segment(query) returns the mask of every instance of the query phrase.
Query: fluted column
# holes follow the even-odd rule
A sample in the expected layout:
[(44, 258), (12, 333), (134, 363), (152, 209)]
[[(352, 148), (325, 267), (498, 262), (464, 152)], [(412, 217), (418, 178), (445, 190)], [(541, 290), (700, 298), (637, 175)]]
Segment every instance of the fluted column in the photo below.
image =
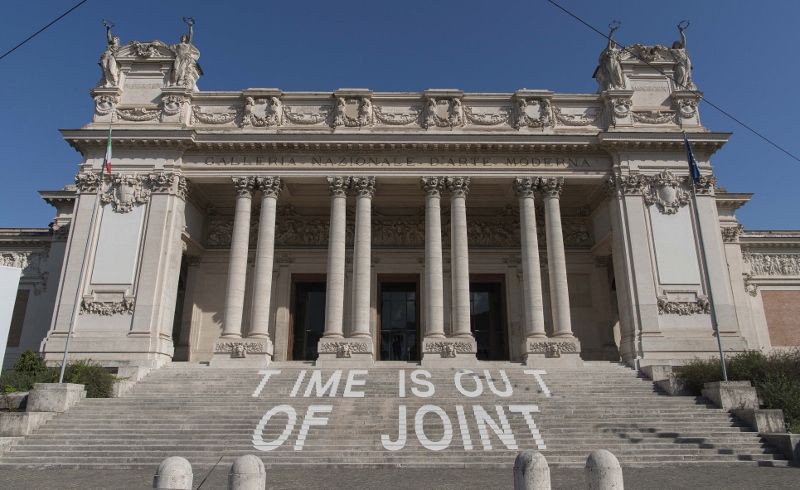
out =
[(355, 224), (355, 236), (353, 282), (353, 324), (352, 337), (370, 337), (371, 249), (371, 207), (375, 189), (375, 177), (353, 177), (351, 186), (357, 196)]
[(442, 234), (440, 196), (444, 186), (444, 179), (439, 177), (423, 177), (421, 181), (422, 189), (425, 194), (425, 273), (424, 277), (425, 293), (425, 326), (424, 337), (429, 338), (444, 338), (444, 324), (443, 320), (444, 306), (442, 247), (441, 232)]
[(269, 322), (274, 251), (276, 210), (278, 197), (281, 191), (281, 182), (279, 177), (258, 177), (255, 182), (262, 195), (258, 238), (256, 254), (251, 326), (247, 337), (262, 338), (269, 338)]
[(345, 276), (346, 208), (346, 196), (350, 181), (350, 177), (327, 177), (331, 199), (331, 208), (327, 273), (326, 304), (325, 325), (323, 337), (334, 337), (339, 338), (343, 337), (343, 317)]
[(520, 215), (523, 280), (523, 292), (525, 313), (524, 318), (524, 333), (527, 338), (546, 337), (544, 318), (542, 288), (534, 198), (534, 192), (539, 180), (539, 178), (517, 178), (514, 183), (514, 189), (519, 200)]
[(255, 179), (251, 177), (232, 178), (237, 195), (231, 244), (225, 303), (222, 337), (242, 338), (242, 321), (245, 291), (252, 197), (254, 192)]
[(554, 329), (553, 337), (572, 337), (566, 263), (559, 201), (564, 181), (562, 177), (540, 179), (539, 188), (545, 203), (547, 253), (549, 272), (549, 280), (551, 295), (551, 307)]
[(447, 177), (446, 185), (451, 194), (451, 266), (453, 309), (453, 329), (452, 336), (457, 337), (471, 337), (468, 247), (468, 237), (465, 201), (470, 181), (469, 177)]

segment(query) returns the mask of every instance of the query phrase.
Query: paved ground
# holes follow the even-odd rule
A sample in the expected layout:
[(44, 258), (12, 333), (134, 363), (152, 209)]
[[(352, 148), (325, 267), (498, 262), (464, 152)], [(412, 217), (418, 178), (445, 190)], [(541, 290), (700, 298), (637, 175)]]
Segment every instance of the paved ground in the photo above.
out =
[[(267, 490), (313, 490), (354, 489), (379, 490), (513, 490), (512, 469), (353, 469), (292, 469), (287, 470), (268, 470)], [(674, 466), (654, 468), (624, 468), (625, 489), (630, 490), (678, 490), (682, 489), (769, 490), (800, 489), (800, 468), (777, 468), (746, 466), (713, 465), (709, 466)], [(4, 490), (151, 490), (154, 470), (147, 470), (22, 470), (0, 469), (0, 487)], [(587, 488), (582, 469), (551, 469), (552, 490), (583, 490)], [(210, 473), (196, 469), (194, 490), (226, 490), (228, 468), (218, 467)]]

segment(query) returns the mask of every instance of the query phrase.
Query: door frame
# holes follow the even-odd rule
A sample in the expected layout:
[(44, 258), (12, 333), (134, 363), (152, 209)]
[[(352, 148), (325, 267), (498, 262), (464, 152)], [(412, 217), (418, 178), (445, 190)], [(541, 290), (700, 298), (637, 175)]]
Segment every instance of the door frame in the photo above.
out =
[(511, 360), (511, 336), (510, 327), (508, 321), (508, 317), (506, 293), (506, 283), (507, 277), (505, 273), (495, 274), (470, 274), (469, 279), (470, 283), (483, 283), (500, 284), (500, 289), (499, 293), (500, 297), (500, 311), (501, 343), (505, 346), (503, 359), (498, 359), (502, 361)]
[[(293, 361), (293, 349), (295, 337), (295, 328), (296, 302), (297, 298), (296, 289), (298, 283), (327, 283), (327, 274), (323, 273), (311, 274), (305, 273), (291, 274), (290, 305), (289, 314), (290, 318), (289, 323), (289, 330), (287, 352), (287, 361)], [(302, 363), (308, 361), (300, 360)], [(326, 288), (326, 296), (327, 294), (327, 286)]]
[(383, 283), (411, 283), (415, 284), (415, 320), (417, 328), (417, 349), (418, 358), (422, 359), (422, 345), (421, 316), (420, 274), (377, 274), (376, 282), (377, 286), (376, 310), (377, 316), (377, 322), (375, 326), (374, 347), (376, 361), (380, 361), (380, 348), (382, 317), (381, 319), (382, 307), (382, 301)]

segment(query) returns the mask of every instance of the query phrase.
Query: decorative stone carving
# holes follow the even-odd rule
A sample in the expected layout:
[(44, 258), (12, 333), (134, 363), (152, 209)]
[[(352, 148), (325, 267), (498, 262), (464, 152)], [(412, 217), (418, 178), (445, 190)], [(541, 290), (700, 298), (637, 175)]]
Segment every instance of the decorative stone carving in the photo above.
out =
[(158, 55), (159, 53), (158, 47), (164, 44), (159, 42), (149, 43), (141, 43), (137, 41), (133, 40), (127, 44), (132, 48), (133, 53), (142, 58), (149, 58)]
[(95, 112), (99, 115), (106, 115), (115, 111), (118, 100), (118, 96), (111, 94), (102, 94), (94, 97), (95, 103)]
[(276, 225), (275, 240), (276, 246), (324, 246), (328, 244), (329, 228), (329, 221), (320, 219), (303, 220), (287, 219), (279, 219)]
[(527, 197), (533, 198), (535, 191), (539, 184), (539, 178), (533, 177), (524, 177), (520, 178), (516, 178), (513, 184), (514, 189), (515, 193), (518, 198)]
[(697, 302), (685, 302), (669, 301), (668, 297), (664, 296), (657, 297), (659, 315), (670, 314), (676, 314), (682, 316), (686, 316), (696, 314), (711, 314), (711, 306), (708, 297), (704, 295), (698, 295)]
[(372, 123), (372, 105), (370, 99), (365, 97), (357, 98), (352, 98), (338, 97), (335, 109), (333, 127), (359, 127), (370, 126)]
[(632, 100), (628, 98), (615, 98), (611, 100), (611, 105), (615, 118), (627, 118), (630, 114), (631, 108), (633, 104)]
[(562, 226), (563, 238), (565, 247), (586, 247), (590, 245), (590, 235), (587, 227), (583, 221), (571, 220), (562, 220)]
[(162, 111), (167, 115), (174, 115), (179, 113), (183, 105), (186, 101), (185, 97), (180, 95), (171, 94), (162, 96)]
[(283, 106), (283, 114), (286, 119), (295, 124), (309, 125), (318, 124), (327, 121), (331, 113), (332, 108), (328, 107), (319, 107), (319, 112), (311, 112), (307, 113), (303, 112), (296, 112), (294, 108), (290, 106)]
[(280, 253), (282, 254), (277, 254), (274, 259), (275, 263), (281, 264), (284, 265), (288, 265), (294, 262), (296, 260), (287, 253)]
[(248, 196), (252, 197), (254, 193), (255, 189), (255, 177), (233, 177), (232, 180), (234, 185), (235, 191), (237, 196)]
[(678, 26), (679, 32), (681, 37), (681, 41), (675, 41), (669, 51), (675, 63), (674, 68), (674, 78), (678, 89), (689, 90), (696, 90), (696, 87), (692, 80), (691, 74), (692, 66), (689, 54), (686, 48), (686, 37), (684, 33), (685, 28), (689, 25), (687, 21), (682, 21)]
[(500, 108), (501, 112), (499, 113), (487, 114), (475, 112), (475, 109), (471, 107), (464, 107), (464, 113), (467, 121), (473, 124), (481, 126), (496, 126), (508, 122), (511, 114), (511, 108)]
[(331, 197), (346, 197), (348, 189), (351, 180), (350, 177), (327, 177), (328, 187)]
[(91, 173), (80, 173), (75, 176), (75, 181), (76, 187), (79, 193), (92, 193), (97, 192), (98, 187), (101, 182), (101, 176), (97, 174)]
[(540, 178), (538, 188), (543, 197), (554, 197), (558, 198), (562, 192), (564, 181), (564, 177), (549, 177), (545, 178)]
[(715, 195), (716, 184), (717, 182), (715, 176), (700, 176), (700, 182), (695, 184), (696, 193), (703, 195)]
[(422, 108), (418, 106), (411, 107), (411, 113), (401, 113), (387, 112), (385, 108), (378, 106), (374, 106), (373, 114), (376, 120), (384, 124), (391, 125), (407, 125), (416, 122), (418, 122), (422, 113)]
[(644, 195), (644, 199), (647, 205), (651, 205), (655, 204), (660, 212), (670, 215), (677, 213), (679, 208), (689, 203), (690, 199), (690, 193), (685, 190), (682, 183), (683, 179), (677, 179), (670, 171), (666, 170), (650, 178), (650, 183), (647, 191)]
[(224, 247), (230, 245), (232, 237), (233, 221), (211, 221), (209, 224), (209, 230), (206, 244), (210, 247)]
[(141, 107), (139, 108), (126, 109), (124, 110), (120, 109), (116, 110), (116, 115), (119, 119), (136, 122), (156, 120), (161, 115), (161, 111), (157, 110), (150, 110)]
[(169, 86), (182, 86), (194, 88), (197, 80), (202, 72), (199, 67), (196, 61), (200, 55), (199, 51), (192, 45), (193, 35), (193, 27), (194, 21), (189, 18), (183, 18), (189, 27), (189, 35), (183, 34), (180, 39), (180, 43), (169, 46), (166, 46), (175, 56), (170, 77)]
[(34, 295), (39, 296), (45, 291), (48, 277), (48, 272), (42, 271), (43, 262), (47, 261), (49, 257), (48, 251), (16, 251), (12, 252), (0, 252), (0, 266), (12, 267), (21, 269), (21, 277), (29, 281), (33, 281)]
[(544, 341), (529, 341), (527, 348), (527, 352), (537, 354), (545, 354), (546, 357), (559, 357), (564, 353), (576, 353), (578, 352), (576, 343), (572, 342)]
[(145, 204), (150, 201), (151, 190), (144, 184), (149, 180), (149, 176), (141, 174), (126, 175), (116, 174), (112, 178), (108, 189), (99, 196), (102, 203), (106, 204), (110, 203), (114, 211), (120, 214), (130, 212), (137, 205)]
[(741, 232), (743, 232), (744, 227), (741, 225), (730, 227), (721, 227), (721, 233), (724, 243), (734, 243), (738, 242), (738, 238)]
[(194, 124), (196, 120), (206, 124), (225, 124), (234, 122), (237, 118), (244, 110), (243, 108), (238, 108), (234, 106), (229, 106), (228, 109), (234, 112), (213, 113), (205, 112), (198, 106), (192, 106), (192, 116), (189, 124)]
[(174, 191), (175, 187), (175, 182), (181, 179), (184, 179), (184, 187), (185, 185), (185, 179), (172, 173), (159, 172), (148, 174), (145, 178), (145, 182), (149, 185), (152, 192), (159, 193), (168, 193)]
[(675, 112), (652, 110), (654, 111), (637, 112), (635, 111), (631, 112), (631, 118), (636, 122), (647, 124), (657, 124), (676, 123), (675, 118)]
[(463, 126), (465, 122), (463, 106), (461, 100), (457, 98), (443, 99), (438, 100), (433, 97), (428, 97), (426, 105), (425, 128), (446, 127), (456, 127)]
[(133, 315), (135, 304), (134, 299), (124, 299), (120, 302), (100, 302), (89, 299), (83, 299), (81, 303), (80, 310), (80, 315), (89, 314), (95, 314), (105, 316), (111, 316), (117, 314), (124, 314)]
[(60, 225), (56, 225), (54, 224), (51, 228), (53, 232), (53, 238), (56, 240), (65, 240), (68, 238), (70, 230), (70, 223), (65, 223)]
[(503, 259), (504, 263), (510, 266), (521, 266), (522, 264), (522, 259), (519, 257), (511, 256)]
[(101, 55), (99, 63), (101, 67), (103, 75), (103, 87), (107, 88), (111, 87), (115, 87), (119, 85), (119, 65), (116, 58), (120, 48), (120, 38), (116, 36), (111, 36), (111, 27), (114, 25), (104, 20), (103, 22), (106, 28), (107, 38), (108, 43), (105, 52)]
[(645, 177), (637, 174), (638, 175), (615, 175), (613, 178), (613, 183), (609, 183), (624, 195), (634, 195), (643, 194), (648, 181)]
[(281, 181), (280, 177), (255, 177), (255, 185), (263, 193), (261, 194), (273, 197), (277, 199), (281, 192)]
[(266, 116), (266, 120), (267, 126), (279, 126), (283, 124), (282, 115), (283, 117), (283, 110), (282, 103), (279, 98), (274, 96), (270, 98), (269, 103), (268, 112)]
[(421, 185), (422, 189), (426, 196), (440, 196), (445, 184), (445, 177), (421, 177)]
[(433, 341), (424, 343), (424, 353), (434, 354), (438, 353), (443, 357), (456, 357), (457, 353), (466, 354), (473, 353), (475, 350), (473, 346), (470, 342), (450, 341)]
[(757, 296), (758, 285), (752, 279), (752, 274), (746, 274), (743, 281), (744, 289), (749, 295), (753, 297)]
[(744, 252), (743, 257), (744, 261), (750, 264), (752, 274), (758, 276), (796, 276), (800, 275), (800, 254), (768, 254)]
[(610, 266), (612, 262), (612, 257), (610, 256), (596, 256), (595, 259), (595, 267), (600, 268), (606, 268)]
[(558, 107), (553, 107), (552, 110), (554, 118), (560, 123), (566, 126), (589, 126), (597, 123), (603, 113), (603, 108), (597, 108), (594, 114), (583, 113), (579, 114), (565, 114), (562, 109)]
[(601, 54), (599, 58), (599, 66), (596, 73), (596, 78), (601, 87), (601, 90), (625, 89), (625, 79), (621, 62), (621, 52), (616, 42), (612, 40), (614, 32), (619, 28), (619, 23), (614, 22), (610, 26), (611, 30), (608, 37), (608, 43), (606, 48)]
[(356, 193), (356, 195), (364, 197), (368, 197), (373, 198), (375, 191), (375, 177), (353, 177), (351, 183), (351, 187)]
[(518, 129), (524, 127), (540, 128), (552, 126), (552, 108), (549, 100), (542, 98), (521, 98), (517, 100), (516, 111), (516, 123), (515, 125)]
[(318, 347), (319, 353), (326, 354), (336, 354), (336, 358), (351, 358), (353, 353), (370, 353), (370, 346), (365, 342), (351, 342), (321, 342)]
[(681, 99), (677, 101), (678, 108), (678, 112), (682, 118), (686, 119), (694, 117), (697, 114), (698, 100), (694, 99)]
[(266, 353), (263, 342), (246, 342), (227, 341), (225, 342), (216, 342), (214, 346), (214, 354), (231, 354), (231, 357), (245, 358), (247, 353), (262, 354)]
[(519, 221), (494, 221), (468, 220), (467, 227), (468, 245), (475, 247), (516, 247), (520, 246)]
[(460, 197), (465, 198), (469, 191), (470, 177), (446, 177), (445, 180), (445, 184), (452, 197)]

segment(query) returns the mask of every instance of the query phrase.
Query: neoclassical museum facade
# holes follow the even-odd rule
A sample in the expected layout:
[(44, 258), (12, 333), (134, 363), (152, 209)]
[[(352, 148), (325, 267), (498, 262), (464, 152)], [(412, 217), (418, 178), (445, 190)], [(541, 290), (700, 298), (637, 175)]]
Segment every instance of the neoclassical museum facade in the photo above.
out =
[[(93, 90), (93, 121), (79, 129), (62, 131), (64, 139), (84, 157), (72, 185), (40, 195), (57, 210), (50, 229), (0, 229), (1, 264), (23, 268), (6, 356), (7, 367), (28, 347), (60, 362), (71, 326), (70, 358), (153, 368), (172, 361), (209, 362), (212, 366), (263, 365), (275, 361), (316, 361), (318, 365), (396, 361), (467, 365), (487, 360), (575, 366), (582, 360), (622, 360), (636, 366), (671, 363), (717, 354), (716, 321), (724, 350), (769, 349), (800, 345), (791, 305), (800, 304), (800, 232), (746, 232), (733, 215), (752, 195), (724, 191), (712, 174), (712, 157), (730, 135), (711, 131), (700, 124), (699, 99), (673, 48), (636, 46), (625, 52), (604, 51), (596, 77), (601, 87), (596, 94), (559, 94), (544, 90), (522, 90), (512, 93), (467, 93), (451, 89), (414, 93), (343, 89), (328, 94), (255, 89), (227, 92), (200, 91), (195, 84), (201, 73), (191, 38), (172, 46), (160, 42), (119, 44), (112, 36), (101, 61), (104, 77)], [(691, 143), (702, 173), (695, 200), (692, 196), (683, 131)], [(101, 171), (111, 125), (113, 153), (111, 175)]]

